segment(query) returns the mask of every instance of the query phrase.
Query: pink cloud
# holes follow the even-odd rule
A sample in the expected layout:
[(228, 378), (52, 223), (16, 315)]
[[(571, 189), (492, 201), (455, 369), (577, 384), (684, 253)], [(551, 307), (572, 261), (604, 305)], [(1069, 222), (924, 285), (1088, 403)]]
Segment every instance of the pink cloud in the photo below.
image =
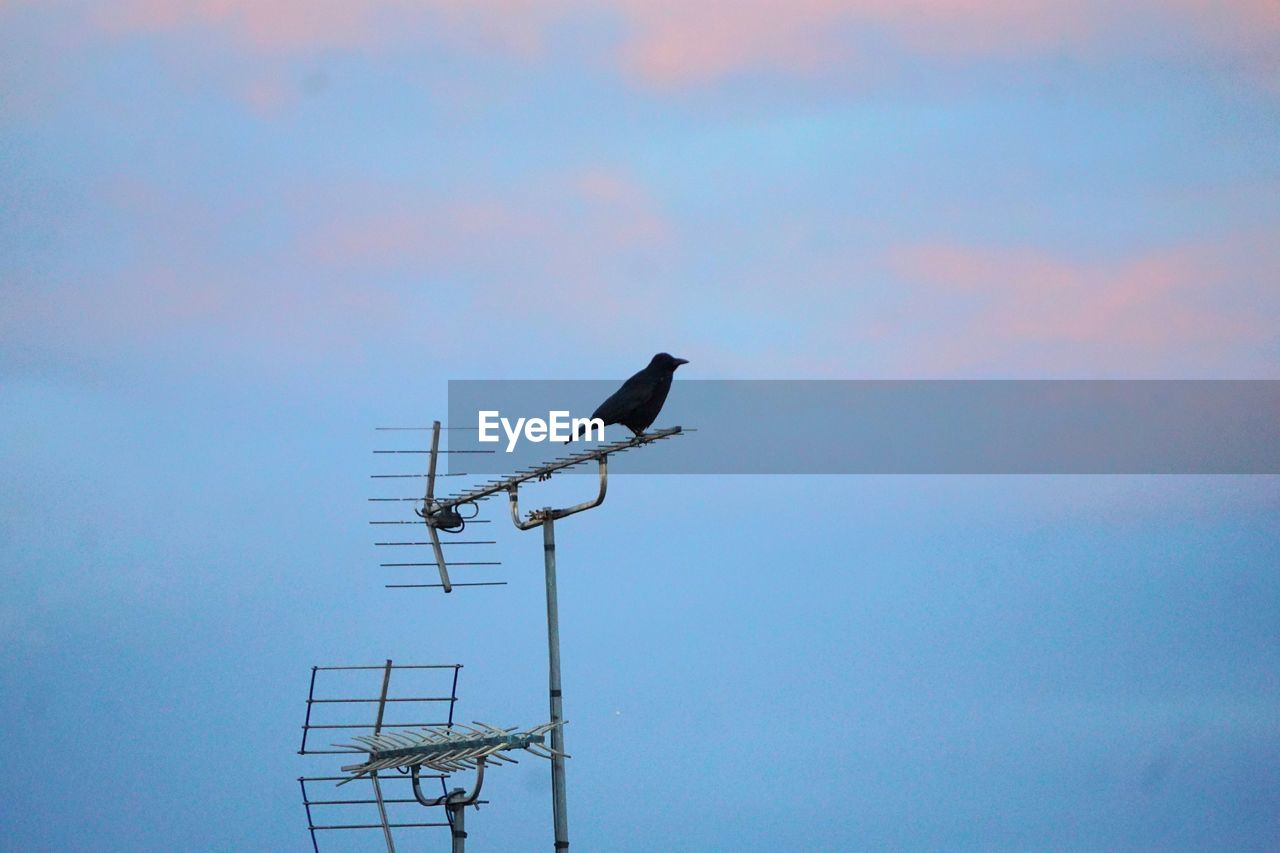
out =
[(171, 363), (189, 368), (196, 364), (281, 368), (332, 360), (358, 364), (369, 341), (402, 325), (413, 303), (399, 294), (363, 284), (339, 285), (268, 276), (265, 283), (235, 271), (221, 270), (205, 259), (179, 266), (153, 260), (88, 282), (78, 279), (12, 283), (0, 296), (3, 318), (0, 322), (10, 367), (55, 364), (77, 369), (121, 360)]
[(100, 22), (114, 31), (163, 32), (204, 29), (222, 30), (253, 51), (290, 53), (337, 47), (368, 49), (395, 43), (409, 43), (426, 34), (481, 49), (498, 47), (516, 54), (531, 55), (540, 52), (545, 31), (558, 14), (561, 3), (530, 0), (470, 0), (466, 4), (441, 0), (126, 0), (101, 13)]
[(1062, 51), (1080, 54), (1150, 50), (1152, 34), (1164, 44), (1158, 50), (1186, 51), (1204, 47), (1270, 64), (1280, 33), (1280, 13), (1274, 0), (1146, 0), (1122, 5), (1076, 0), (599, 0), (473, 0), (463, 3), (446, 0), (126, 0), (101, 13), (100, 22), (112, 32), (221, 30), (249, 50), (265, 53), (292, 53), (337, 48), (368, 49), (419, 44), (427, 37), (479, 52), (497, 49), (526, 59), (541, 56), (548, 39), (564, 22), (611, 16), (622, 25), (617, 38), (601, 48), (612, 52), (619, 67), (635, 79), (651, 85), (670, 86), (707, 83), (745, 72), (803, 74), (860, 67), (866, 44), (882, 44), (925, 57), (952, 61), (990, 57), (1022, 57)]
[[(912, 245), (892, 253), (888, 266), (903, 283), (911, 314), (880, 330), (905, 340), (911, 320), (940, 327), (942, 334), (916, 341), (927, 349), (934, 367), (950, 372), (973, 369), (1078, 371), (1076, 375), (1199, 375), (1204, 371), (1231, 371), (1241, 350), (1264, 349), (1273, 334), (1270, 320), (1280, 305), (1267, 305), (1255, 279), (1233, 259), (1261, 245), (1258, 241), (1239, 240), (1219, 245), (1183, 245), (1118, 260), (1084, 261), (1032, 248), (994, 249), (944, 243)], [(1253, 255), (1254, 273), (1273, 268), (1274, 252)]]
[(382, 265), (421, 262), (450, 266), (506, 262), (502, 258), (540, 259), (533, 272), (558, 255), (658, 250), (670, 239), (669, 227), (655, 199), (634, 177), (613, 169), (595, 166), (571, 173), (555, 175), (503, 193), (481, 189), (432, 198), (400, 199), (391, 188), (366, 187), (356, 192), (369, 195), (377, 209), (335, 219), (308, 239), (303, 251), (329, 263)]
[(868, 43), (904, 49), (917, 56), (952, 61), (989, 58), (1020, 58), (1056, 53), (1090, 56), (1104, 55), (1190, 53), (1206, 48), (1238, 58), (1265, 71), (1276, 71), (1280, 37), (1280, 5), (1273, 0), (1142, 0), (1124, 5), (1076, 0), (699, 0), (617, 0), (616, 4), (630, 28), (619, 53), (622, 65), (640, 79), (659, 86), (710, 82), (743, 72), (814, 73), (833, 67), (858, 69), (872, 58), (862, 55)]
[(620, 54), (625, 67), (644, 80), (661, 85), (711, 81), (743, 71), (816, 72), (836, 64), (845, 65), (859, 60), (860, 40), (897, 42), (917, 53), (935, 56), (1030, 53), (1082, 40), (1095, 25), (1077, 6), (1040, 0), (929, 0), (707, 0), (693, 4), (666, 0), (623, 0), (620, 5), (633, 29)]
[[(482, 334), (518, 339), (539, 328), (573, 350), (616, 343), (620, 333), (603, 320), (625, 313), (638, 335), (673, 323), (661, 300), (672, 236), (660, 207), (636, 178), (607, 167), (596, 166), (500, 191), (473, 188), (427, 197), (387, 184), (324, 188), (325, 205), (306, 195), (280, 197), (246, 223), (241, 199), (211, 209), (203, 200), (178, 197), (151, 183), (121, 176), (99, 186), (104, 215), (130, 224), (109, 255), (28, 272), (0, 283), (0, 358), (8, 369), (52, 366), (79, 370), (91, 364), (122, 362), (264, 366), (274, 370), (319, 364), (356, 367), (386, 350), (414, 351), (427, 328), (432, 347), (450, 351)], [(250, 236), (258, 226), (279, 232), (266, 244)]]
[(731, 375), (828, 378), (1276, 378), (1280, 293), (1273, 285), (1280, 258), (1274, 233), (1252, 233), (1102, 257), (1032, 245), (999, 247), (945, 241), (903, 244), (877, 255), (860, 249), (788, 247), (785, 263), (768, 263), (766, 273), (737, 290), (725, 285), (715, 326), (736, 330), (728, 357), (715, 366)]
[(82, 368), (120, 362), (171, 363), (188, 368), (197, 363), (273, 369), (323, 361), (360, 362), (370, 341), (405, 328), (418, 304), (416, 297), (365, 279), (341, 280), (300, 262), (285, 243), (265, 249), (243, 247), (243, 208), (212, 209), (206, 200), (179, 197), (157, 183), (122, 175), (96, 185), (103, 216), (127, 224), (119, 237), (109, 237), (111, 250), (86, 249), (63, 262), (42, 264), (0, 282), (0, 334), (7, 368)]
[(261, 115), (271, 115), (276, 114), (290, 102), (292, 91), (278, 80), (264, 78), (260, 78), (250, 82), (245, 88), (244, 97), (253, 109)]
[(1271, 285), (1280, 262), (1274, 235), (1262, 234), (1097, 260), (1035, 247), (998, 248), (943, 242), (912, 244), (891, 251), (883, 261), (836, 250), (814, 260), (803, 246), (787, 250), (785, 263), (757, 280), (732, 273), (691, 282), (687, 260), (699, 235), (679, 232), (639, 180), (614, 168), (590, 167), (529, 186), (422, 198), (389, 186), (326, 187), (325, 198), (342, 198), (343, 205), (316, 205), (311, 198), (285, 198), (281, 212), (296, 224), (266, 250), (232, 251), (222, 241), (240, 210), (211, 211), (177, 201), (145, 183), (120, 180), (103, 191), (145, 241), (121, 267), (6, 282), (0, 288), (0, 339), (11, 367), (28, 358), (85, 364), (120, 359), (267, 365), (362, 365), (375, 353), (416, 351), (426, 335), (434, 349), (538, 335), (569, 351), (616, 348), (635, 341), (699, 339), (699, 360), (714, 376), (1272, 376), (1280, 296)]
[[(371, 209), (339, 215), (304, 238), (298, 252), (327, 268), (377, 274), (427, 276), (465, 297), (468, 312), (480, 322), (521, 323), (537, 318), (600, 320), (625, 312), (637, 322), (662, 322), (662, 312), (655, 296), (661, 286), (659, 274), (672, 250), (672, 231), (658, 203), (636, 178), (614, 169), (596, 166), (546, 179), (502, 193), (480, 190), (436, 198), (397, 198), (395, 191), (375, 187), (357, 191), (377, 202)], [(587, 331), (602, 327), (589, 322), (578, 327)]]

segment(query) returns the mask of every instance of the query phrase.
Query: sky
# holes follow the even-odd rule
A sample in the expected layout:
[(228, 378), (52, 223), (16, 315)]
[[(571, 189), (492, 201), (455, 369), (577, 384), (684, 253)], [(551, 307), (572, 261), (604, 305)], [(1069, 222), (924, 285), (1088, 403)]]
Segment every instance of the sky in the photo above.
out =
[[(372, 527), (377, 426), (421, 425), (445, 414), (449, 379), (623, 379), (661, 349), (690, 360), (679, 376), (700, 379), (1280, 378), (1280, 9), (1273, 1), (747, 0), (472, 0), (0, 0), (0, 568), (7, 593), (0, 601), (0, 849), (30, 851), (309, 850), (296, 777), (334, 769), (295, 754), (312, 665), (461, 662), (459, 714), (507, 726), (544, 722), (546, 663), (539, 539), (497, 517), (486, 529), (508, 586), (457, 591), (388, 590)], [(1280, 846), (1280, 486), (1275, 477), (632, 476), (614, 478), (605, 506), (559, 525), (570, 840), (581, 850), (1270, 850)], [(468, 816), (471, 850), (526, 850), (550, 845), (549, 772), (532, 756), (486, 780), (487, 807)], [(579, 499), (583, 481), (546, 484), (547, 501)], [(378, 849), (368, 837), (322, 840), (322, 850)], [(399, 849), (439, 849), (447, 837), (424, 829)], [(663, 418), (680, 422), (679, 381)]]

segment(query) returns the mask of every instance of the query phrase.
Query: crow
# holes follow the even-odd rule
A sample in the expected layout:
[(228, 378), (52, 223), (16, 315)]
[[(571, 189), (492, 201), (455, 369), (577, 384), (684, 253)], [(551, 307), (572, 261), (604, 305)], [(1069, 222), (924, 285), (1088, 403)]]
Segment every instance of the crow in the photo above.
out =
[(675, 358), (666, 352), (656, 354), (646, 367), (632, 376), (594, 411), (592, 418), (600, 418), (606, 424), (623, 424), (638, 437), (655, 421), (669, 392), (674, 372), (680, 365), (689, 363), (686, 359)]

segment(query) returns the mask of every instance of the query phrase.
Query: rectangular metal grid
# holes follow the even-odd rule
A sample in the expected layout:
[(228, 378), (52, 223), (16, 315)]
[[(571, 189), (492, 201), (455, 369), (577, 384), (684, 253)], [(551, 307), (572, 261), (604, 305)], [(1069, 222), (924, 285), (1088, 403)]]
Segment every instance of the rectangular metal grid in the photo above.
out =
[[(378, 567), (409, 576), (410, 581), (425, 568), (433, 578), (439, 569), (423, 521), (414, 511), (423, 505), (423, 488), (430, 478), (465, 477), (465, 473), (436, 472), (431, 450), (410, 446), (375, 449), (373, 453), (379, 461), (379, 473), (370, 474), (371, 480), (388, 493), (368, 498), (369, 503), (387, 509), (391, 516), (369, 521), (377, 530), (375, 546), (389, 555)], [(450, 550), (445, 560), (446, 571), (461, 567), (466, 575), (478, 571), (476, 580), (451, 581), (450, 587), (482, 587), (507, 585), (506, 581), (494, 580), (489, 573), (502, 562), (488, 558), (476, 548), (497, 544), (483, 534), (468, 533), (463, 539), (446, 532), (441, 538), (441, 546)], [(443, 588), (442, 582), (385, 582), (387, 589), (412, 589)], [(389, 435), (430, 432), (431, 428), (407, 427), (379, 427), (375, 431)], [(493, 451), (456, 451), (447, 449), (436, 449), (436, 454), (489, 453)], [(465, 525), (489, 525), (492, 519), (468, 518)], [(405, 471), (411, 465), (422, 465), (419, 471)], [(465, 549), (465, 556), (453, 559), (459, 549)]]
[[(389, 660), (380, 666), (317, 666), (312, 668), (299, 754), (317, 756), (340, 755), (366, 756), (365, 751), (332, 747), (331, 740), (347, 740), (354, 734), (376, 734), (384, 730), (417, 728), (425, 726), (453, 727), (460, 664), (395, 664)], [(318, 833), (382, 831), (389, 850), (394, 849), (392, 831), (449, 826), (448, 820), (430, 821), (411, 793), (409, 776), (398, 773), (372, 774), (355, 781), (356, 787), (337, 790), (337, 783), (351, 781), (351, 775), (302, 776), (298, 778), (314, 852), (320, 853)], [(444, 794), (446, 773), (422, 773), (421, 778), (438, 778)], [(352, 849), (368, 849), (367, 841)]]

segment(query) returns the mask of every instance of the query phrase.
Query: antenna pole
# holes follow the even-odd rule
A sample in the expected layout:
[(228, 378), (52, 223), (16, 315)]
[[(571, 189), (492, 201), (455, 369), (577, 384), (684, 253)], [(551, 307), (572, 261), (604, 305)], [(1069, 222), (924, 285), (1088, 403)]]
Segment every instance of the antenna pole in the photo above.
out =
[[(465, 853), (465, 843), (467, 835), (465, 828), (465, 819), (466, 805), (450, 803), (447, 807), (452, 817), (451, 823), (452, 827), (452, 853)], [(461, 790), (457, 789), (457, 793), (462, 794)]]
[(556, 575), (556, 564), (554, 526), (554, 514), (548, 509), (543, 524), (549, 654), (549, 696), (551, 729), (553, 814), (556, 851), (568, 850), (569, 846), (567, 830), (567, 814), (563, 730), (563, 717)]
[[(558, 459), (540, 467), (523, 470), (443, 500), (433, 499), (428, 492), (422, 515), (434, 537), (433, 516), (507, 491), (511, 519), (519, 530), (528, 530), (541, 525), (543, 529), (549, 664), (548, 671), (551, 745), (548, 751), (552, 766), (554, 848), (557, 853), (568, 850), (567, 813), (561, 672), (554, 521), (602, 505), (607, 493), (609, 456), (680, 434), (683, 428), (674, 426)], [(556, 509), (546, 507), (530, 512), (523, 518), (519, 508), (518, 490), (523, 483), (545, 479), (553, 473), (593, 462), (598, 464), (598, 491), (595, 498), (568, 507)], [(436, 554), (443, 586), (449, 588), (444, 560), (437, 546)]]

